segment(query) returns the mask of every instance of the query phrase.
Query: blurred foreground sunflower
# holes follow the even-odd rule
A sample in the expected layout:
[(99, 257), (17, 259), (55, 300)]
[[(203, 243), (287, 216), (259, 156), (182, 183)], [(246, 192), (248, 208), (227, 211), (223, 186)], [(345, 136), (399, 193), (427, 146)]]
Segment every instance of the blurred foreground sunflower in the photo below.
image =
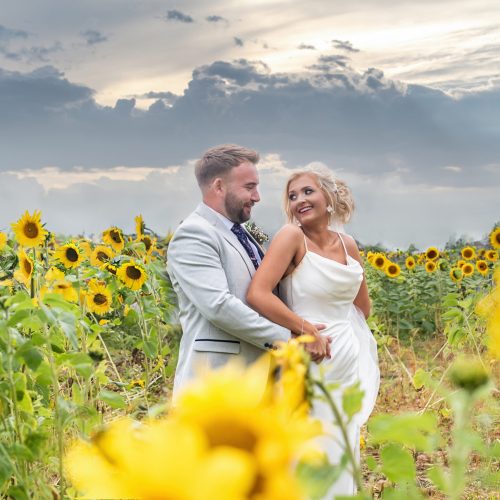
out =
[(134, 262), (126, 262), (119, 267), (116, 272), (117, 277), (129, 288), (133, 290), (139, 290), (147, 280), (147, 274), (142, 266)]
[(17, 240), (21, 246), (30, 248), (37, 247), (42, 245), (48, 232), (44, 229), (41, 223), (41, 211), (34, 211), (32, 216), (27, 210), (24, 215), (15, 223), (11, 225)]

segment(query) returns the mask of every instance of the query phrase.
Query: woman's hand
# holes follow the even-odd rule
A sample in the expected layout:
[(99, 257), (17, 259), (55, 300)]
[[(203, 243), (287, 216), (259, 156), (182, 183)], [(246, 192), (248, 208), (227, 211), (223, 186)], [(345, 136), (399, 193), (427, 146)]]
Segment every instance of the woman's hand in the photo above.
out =
[(312, 361), (319, 364), (325, 358), (331, 359), (330, 345), (331, 338), (321, 335), (320, 330), (324, 329), (326, 325), (320, 324), (314, 325), (308, 322), (304, 322), (303, 329), (303, 334), (312, 336), (315, 339), (311, 342), (304, 343), (304, 347), (311, 357)]

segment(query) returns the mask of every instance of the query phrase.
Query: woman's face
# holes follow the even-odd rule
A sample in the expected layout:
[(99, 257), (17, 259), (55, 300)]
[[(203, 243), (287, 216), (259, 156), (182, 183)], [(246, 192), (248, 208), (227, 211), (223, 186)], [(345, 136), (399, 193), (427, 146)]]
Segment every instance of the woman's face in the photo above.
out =
[(310, 174), (303, 174), (291, 182), (288, 187), (288, 197), (292, 214), (302, 226), (303, 225), (315, 221), (328, 222), (327, 201), (324, 194), (319, 185), (314, 175)]

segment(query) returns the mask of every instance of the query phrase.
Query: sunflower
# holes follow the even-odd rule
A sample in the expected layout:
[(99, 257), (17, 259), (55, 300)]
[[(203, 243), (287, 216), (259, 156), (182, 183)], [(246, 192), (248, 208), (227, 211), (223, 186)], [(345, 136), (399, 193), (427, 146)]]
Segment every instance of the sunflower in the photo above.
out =
[(112, 249), (106, 246), (102, 245), (97, 245), (92, 252), (90, 259), (92, 265), (96, 267), (101, 267), (105, 263), (109, 261), (114, 258), (114, 253)]
[(411, 270), (415, 268), (416, 264), (415, 258), (412, 256), (410, 256), (406, 258), (405, 264), (407, 269)]
[(95, 313), (99, 315), (103, 315), (107, 313), (111, 310), (112, 298), (111, 292), (104, 282), (93, 279), (90, 279), (88, 286), (88, 290), (86, 294), (86, 302), (89, 312)]
[(144, 228), (145, 226), (144, 221), (142, 215), (139, 215), (135, 217), (136, 237), (136, 241), (140, 241), (142, 236), (144, 235)]
[(426, 259), (431, 260), (431, 261), (436, 260), (439, 256), (440, 255), (439, 250), (435, 247), (430, 246), (426, 251), (425, 254)]
[(443, 271), (447, 271), (448, 267), (448, 262), (444, 259), (440, 259), (437, 264), (438, 264), (438, 266), (439, 270)]
[(500, 227), (496, 227), (490, 234), (489, 239), (491, 246), (495, 249), (500, 249)]
[(475, 249), (469, 246), (462, 248), (461, 254), (464, 260), (471, 260), (475, 258), (476, 254)]
[(124, 247), (125, 242), (122, 231), (117, 227), (111, 227), (103, 232), (103, 241), (108, 244), (113, 248), (115, 252), (119, 253)]
[(478, 272), (484, 276), (488, 274), (488, 263), (484, 260), (478, 260), (476, 263), (476, 268)]
[(15, 272), (14, 276), (16, 280), (27, 285), (32, 277), (34, 266), (34, 262), (26, 253), (22, 248), (18, 254), (19, 264), (19, 269)]
[[(319, 429), (317, 423), (294, 413), (294, 418), (289, 418), (290, 413), (288, 404), (282, 407), (266, 401), (266, 383), (269, 372), (263, 358), (245, 371), (242, 365), (229, 364), (214, 372), (205, 372), (189, 387), (180, 395), (171, 416), (179, 422), (197, 427), (202, 430), (207, 439), (209, 452), (228, 449), (240, 452), (254, 460), (255, 468), (249, 492), (241, 498), (285, 498), (290, 500), (303, 497), (291, 472), (290, 465), (304, 447), (307, 439), (313, 437)], [(290, 367), (295, 376), (293, 382), (300, 381), (301, 372), (295, 373), (295, 367)]]
[(73, 302), (78, 302), (78, 296), (77, 292), (70, 281), (65, 280), (59, 280), (53, 283), (51, 287), (50, 292), (58, 294), (63, 296), (66, 301)]
[(61, 280), (65, 280), (65, 275), (61, 270), (54, 266), (53, 266), (46, 272), (45, 277), (45, 281), (49, 284), (55, 281)]
[(473, 264), (469, 263), (466, 263), (461, 267), (464, 277), (466, 277), (470, 276), (474, 274), (474, 268)]
[(374, 255), (372, 262), (372, 264), (376, 269), (383, 270), (387, 263), (388, 262), (385, 256), (381, 253), (378, 253)]
[(78, 246), (73, 243), (68, 243), (59, 247), (55, 252), (54, 257), (60, 261), (65, 267), (69, 269), (73, 269), (79, 266), (82, 262), (84, 258), (83, 253)]
[(66, 300), (70, 302), (78, 302), (78, 294), (72, 285), (72, 283), (66, 280), (63, 274), (63, 278), (55, 280), (56, 281), (49, 282), (40, 289), (40, 297), (43, 299), (47, 293), (52, 293), (60, 295)]
[(450, 269), (450, 278), (455, 282), (459, 282), (461, 281), (463, 277), (463, 273), (461, 269), (457, 267)]
[(2, 250), (6, 245), (8, 238), (6, 233), (0, 232), (0, 250)]
[(437, 265), (434, 261), (430, 260), (428, 260), (425, 265), (425, 269), (428, 273), (432, 273), (436, 271), (437, 269)]
[(465, 266), (466, 262), (467, 261), (460, 259), (462, 260), (457, 261), (457, 267), (462, 268), (464, 264)]
[(89, 241), (85, 239), (81, 239), (80, 241), (79, 239), (78, 245), (85, 259), (90, 259), (90, 258), (92, 254), (92, 249), (90, 241)]
[(146, 263), (147, 261), (148, 263), (152, 253), (156, 248), (156, 240), (152, 239), (151, 236), (147, 235), (142, 235), (140, 239), (140, 241), (144, 244), (146, 253)]
[(401, 271), (400, 266), (397, 264), (392, 262), (388, 262), (385, 268), (385, 272), (388, 277), (390, 278), (394, 278), (400, 275)]
[(11, 224), (16, 237), (20, 245), (28, 248), (37, 247), (42, 245), (48, 232), (42, 227), (41, 220), (41, 211), (34, 211), (32, 216), (26, 211), (24, 215), (15, 223)]
[(143, 267), (136, 263), (132, 261), (133, 262), (127, 262), (121, 265), (118, 269), (116, 273), (120, 280), (129, 288), (133, 290), (139, 290), (147, 279), (147, 274)]
[(491, 262), (496, 262), (498, 259), (498, 252), (494, 250), (488, 250), (485, 254), (486, 259)]
[(107, 262), (102, 265), (102, 269), (106, 270), (107, 271), (111, 274), (116, 275), (117, 271), (117, 267), (114, 265), (108, 262)]

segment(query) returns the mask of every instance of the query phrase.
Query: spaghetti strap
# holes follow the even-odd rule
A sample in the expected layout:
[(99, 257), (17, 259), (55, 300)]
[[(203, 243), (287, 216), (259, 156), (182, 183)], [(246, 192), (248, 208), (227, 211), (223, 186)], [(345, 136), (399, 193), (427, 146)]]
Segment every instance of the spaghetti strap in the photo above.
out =
[(341, 242), (344, 249), (346, 259), (346, 263), (349, 256), (348, 252), (347, 251), (346, 247), (342, 238), (339, 232), (337, 232), (337, 234), (339, 237)]

